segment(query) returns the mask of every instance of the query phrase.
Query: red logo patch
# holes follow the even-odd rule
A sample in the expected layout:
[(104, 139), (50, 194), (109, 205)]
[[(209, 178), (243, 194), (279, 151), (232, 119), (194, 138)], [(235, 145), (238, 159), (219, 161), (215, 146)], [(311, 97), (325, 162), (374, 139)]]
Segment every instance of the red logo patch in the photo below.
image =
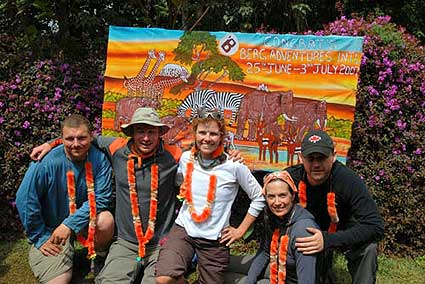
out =
[(316, 143), (321, 140), (321, 137), (317, 135), (314, 135), (310, 137), (309, 138), (308, 140), (313, 143)]

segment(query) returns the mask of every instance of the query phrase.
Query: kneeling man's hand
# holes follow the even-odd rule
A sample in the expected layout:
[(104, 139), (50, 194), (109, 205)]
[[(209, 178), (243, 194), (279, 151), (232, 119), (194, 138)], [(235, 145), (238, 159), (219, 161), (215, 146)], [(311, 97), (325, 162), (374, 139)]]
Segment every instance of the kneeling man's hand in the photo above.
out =
[(66, 244), (67, 239), (70, 238), (71, 234), (71, 229), (66, 226), (67, 225), (61, 224), (54, 230), (50, 238), (50, 239), (53, 244), (62, 245), (62, 246)]
[(48, 239), (39, 249), (42, 254), (46, 256), (55, 256), (59, 254), (62, 250), (62, 246), (55, 244), (54, 245), (51, 241), (51, 239)]
[(312, 236), (306, 237), (296, 238), (296, 243), (295, 245), (298, 250), (299, 251), (306, 255), (314, 254), (323, 251), (324, 247), (324, 241), (322, 233), (319, 229), (308, 227), (306, 229), (310, 234), (311, 232)]

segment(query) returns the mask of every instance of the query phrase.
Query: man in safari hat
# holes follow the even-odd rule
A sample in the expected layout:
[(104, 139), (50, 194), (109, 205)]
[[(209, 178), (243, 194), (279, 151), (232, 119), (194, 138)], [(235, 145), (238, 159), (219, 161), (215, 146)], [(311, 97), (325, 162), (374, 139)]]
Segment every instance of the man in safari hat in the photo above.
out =
[(97, 137), (96, 141), (100, 148), (106, 151), (107, 155), (111, 160), (115, 174), (116, 186), (116, 212), (115, 216), (118, 235), (117, 241), (112, 244), (104, 268), (96, 279), (96, 283), (155, 283), (154, 268), (159, 250), (159, 242), (168, 232), (172, 225), (174, 220), (177, 189), (174, 182), (179, 159), (181, 154), (180, 148), (163, 143), (160, 137), (170, 129), (161, 122), (157, 112), (151, 108), (139, 108), (135, 112), (130, 122), (121, 126), (122, 131), (131, 139)]
[[(159, 250), (159, 242), (168, 232), (174, 222), (177, 190), (175, 186), (175, 177), (181, 150), (175, 146), (164, 144), (160, 137), (167, 132), (169, 128), (161, 122), (155, 109), (142, 107), (136, 110), (130, 122), (121, 126), (122, 130), (131, 139), (97, 136), (92, 142), (104, 152), (111, 162), (115, 174), (116, 194), (116, 207), (115, 218), (117, 230), (117, 239), (111, 246), (103, 268), (96, 278), (96, 283), (108, 283), (121, 284), (136, 283), (151, 284), (155, 283), (154, 268)], [(46, 143), (33, 150), (31, 157), (39, 159), (52, 147)]]
[(306, 228), (313, 236), (296, 239), (296, 248), (303, 253), (309, 255), (322, 252), (324, 258), (318, 273), (322, 283), (334, 283), (332, 277), (332, 253), (332, 249), (341, 249), (345, 252), (348, 268), (354, 284), (364, 284), (375, 283), (377, 267), (377, 241), (383, 237), (383, 222), (376, 205), (362, 179), (354, 172), (338, 161), (332, 138), (326, 132), (319, 130), (312, 130), (306, 134), (302, 142), (300, 156), (302, 164), (287, 168), (298, 188), (298, 195), (301, 205), (313, 214), (321, 229)]
[[(95, 284), (125, 284), (132, 283), (155, 284), (155, 272), (154, 267), (157, 260), (159, 249), (159, 242), (169, 231), (174, 222), (175, 217), (176, 199), (178, 189), (175, 185), (175, 178), (181, 151), (177, 146), (163, 143), (161, 136), (169, 130), (168, 126), (162, 123), (155, 109), (142, 107), (136, 110), (130, 122), (121, 126), (123, 132), (131, 139), (98, 136), (93, 138), (93, 143), (103, 151), (110, 160), (115, 174), (116, 196), (115, 222), (117, 229), (117, 239), (111, 246), (103, 268), (96, 278)], [(52, 148), (50, 144), (46, 143), (33, 149), (30, 158), (39, 160)], [(240, 152), (236, 150), (231, 153), (229, 158), (241, 161)], [(57, 141), (51, 144), (56, 145)]]

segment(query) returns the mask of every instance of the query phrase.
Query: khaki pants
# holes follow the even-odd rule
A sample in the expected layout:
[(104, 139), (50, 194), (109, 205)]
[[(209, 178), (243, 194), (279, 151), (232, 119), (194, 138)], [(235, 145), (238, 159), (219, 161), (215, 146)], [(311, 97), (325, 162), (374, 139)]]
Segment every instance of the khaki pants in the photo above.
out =
[(46, 283), (62, 274), (67, 272), (72, 269), (73, 264), (74, 248), (68, 239), (62, 251), (59, 255), (55, 256), (47, 256), (43, 255), (39, 249), (32, 245), (29, 252), (29, 264), (34, 274), (34, 275), (41, 284)]
[[(138, 245), (119, 238), (111, 246), (104, 266), (95, 280), (95, 284), (129, 284), (134, 276), (135, 268), (137, 264), (136, 258), (138, 255)], [(141, 284), (155, 284), (155, 266), (159, 252), (159, 245), (152, 248), (146, 248), (146, 255), (142, 262), (144, 269), (144, 275)]]

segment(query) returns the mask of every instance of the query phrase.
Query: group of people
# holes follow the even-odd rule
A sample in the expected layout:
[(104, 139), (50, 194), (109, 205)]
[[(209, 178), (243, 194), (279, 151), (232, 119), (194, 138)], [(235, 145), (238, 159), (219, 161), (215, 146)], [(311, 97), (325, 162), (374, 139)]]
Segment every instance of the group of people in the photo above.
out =
[[(264, 176), (263, 188), (242, 161), (238, 150), (229, 155), (224, 149), (226, 130), (224, 120), (220, 112), (198, 109), (192, 124), (194, 142), (191, 149), (182, 153), (178, 147), (164, 143), (160, 137), (168, 131), (153, 108), (138, 108), (130, 122), (121, 126), (122, 131), (131, 139), (93, 136), (89, 121), (80, 115), (70, 115), (62, 124), (60, 138), (34, 148), (30, 157), (38, 161), (31, 164), (17, 192), (16, 204), (28, 238), (32, 244), (29, 256), (30, 266), (40, 283), (69, 283), (72, 277), (73, 241), (77, 239), (88, 247), (88, 256), (96, 259), (106, 257), (103, 268), (96, 274), (95, 283), (102, 283), (184, 283), (196, 255), (200, 283), (332, 283), (332, 250), (339, 249), (343, 251), (354, 283), (374, 283), (377, 269), (377, 243), (383, 234), (383, 222), (376, 205), (360, 177), (337, 160), (333, 141), (324, 131), (315, 130), (307, 133), (302, 143), (301, 164)], [(259, 250), (255, 256), (234, 257), (229, 254), (229, 246), (244, 235), (263, 211), (265, 228)], [(251, 200), (247, 213), (238, 228), (230, 226), (231, 207), (240, 186)], [(115, 181), (115, 212), (111, 215), (112, 171)]]

